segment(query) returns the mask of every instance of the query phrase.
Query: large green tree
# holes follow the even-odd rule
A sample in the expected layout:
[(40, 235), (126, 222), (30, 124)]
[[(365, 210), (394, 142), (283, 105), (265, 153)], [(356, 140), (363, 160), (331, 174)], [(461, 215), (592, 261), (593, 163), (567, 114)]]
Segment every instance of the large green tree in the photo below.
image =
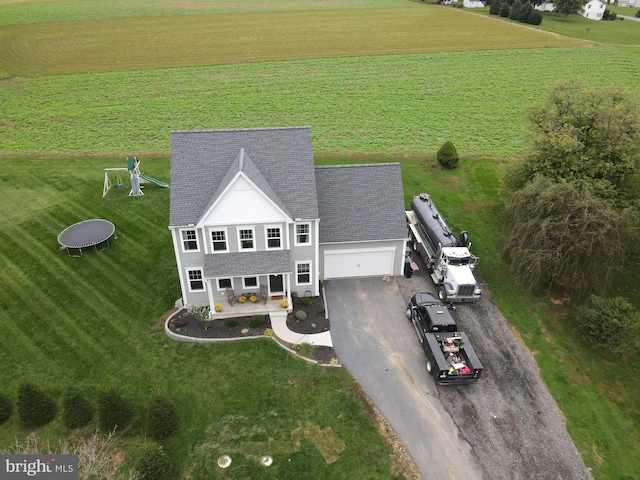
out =
[(523, 188), (513, 193), (507, 203), (505, 217), (508, 228), (502, 246), (502, 255), (510, 264), (511, 272), (520, 283), (539, 289), (557, 288), (572, 295), (576, 298), (581, 298), (608, 286), (614, 275), (623, 263), (635, 232), (636, 217), (633, 209), (617, 210), (604, 201), (566, 181), (554, 181), (542, 176), (537, 176)]
[(529, 153), (523, 162), (513, 168), (507, 175), (507, 184), (513, 191), (521, 188), (538, 174), (551, 179), (569, 181), (603, 199), (611, 201), (620, 208), (636, 203), (640, 195), (638, 178), (640, 159), (640, 106), (637, 95), (622, 88), (593, 88), (582, 79), (570, 78), (553, 85), (545, 101), (530, 108), (528, 116), (531, 125), (529, 147)]
[(558, 12), (565, 15), (565, 19), (571, 14), (579, 13), (584, 5), (587, 3), (587, 0), (554, 0), (554, 4)]

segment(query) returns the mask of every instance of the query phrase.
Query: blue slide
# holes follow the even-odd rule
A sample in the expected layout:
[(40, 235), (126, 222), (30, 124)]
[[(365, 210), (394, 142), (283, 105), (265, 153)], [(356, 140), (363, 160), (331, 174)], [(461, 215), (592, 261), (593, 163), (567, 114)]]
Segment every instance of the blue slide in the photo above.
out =
[(165, 188), (169, 188), (169, 184), (164, 183), (154, 178), (148, 176), (142, 173), (140, 173), (140, 178), (144, 179), (146, 181), (157, 185), (160, 187)]

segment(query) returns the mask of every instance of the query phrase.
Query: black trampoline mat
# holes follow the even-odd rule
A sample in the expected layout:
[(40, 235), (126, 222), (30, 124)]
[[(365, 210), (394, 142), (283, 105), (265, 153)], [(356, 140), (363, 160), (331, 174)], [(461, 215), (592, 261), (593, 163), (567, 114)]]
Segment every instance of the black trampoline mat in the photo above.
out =
[(62, 248), (68, 248), (77, 249), (95, 246), (109, 239), (115, 232), (115, 228), (114, 224), (107, 220), (101, 219), (90, 219), (71, 225), (60, 233), (58, 237), (58, 242)]

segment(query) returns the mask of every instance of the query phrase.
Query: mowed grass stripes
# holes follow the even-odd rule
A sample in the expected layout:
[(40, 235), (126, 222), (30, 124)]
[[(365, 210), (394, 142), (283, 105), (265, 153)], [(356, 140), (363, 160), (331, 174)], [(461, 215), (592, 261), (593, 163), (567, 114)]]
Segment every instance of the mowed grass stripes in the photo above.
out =
[(499, 49), (535, 48), (587, 45), (584, 41), (566, 38), (454, 9), (425, 6), (421, 8), (395, 8), (241, 13), (161, 17), (110, 19), (5, 26), (0, 33), (0, 69), (13, 75), (62, 74), (242, 63), (351, 56)]
[[(180, 295), (168, 221), (169, 191), (148, 184), (142, 197), (128, 197), (128, 188), (114, 189), (102, 199), (103, 168), (126, 165), (126, 158), (0, 158), (0, 364), (0, 390), (15, 401), (18, 381), (28, 379), (59, 400), (68, 385), (74, 385), (86, 392), (95, 404), (98, 389), (117, 386), (136, 407), (136, 418), (132, 428), (119, 436), (117, 447), (131, 465), (142, 439), (145, 411), (150, 395), (161, 392), (178, 406), (182, 426), (178, 434), (164, 445), (181, 472), (194, 478), (214, 478), (205, 473), (220, 455), (234, 451), (235, 478), (284, 479), (307, 475), (311, 478), (343, 478), (346, 471), (353, 478), (391, 478), (390, 453), (358, 398), (358, 387), (345, 370), (320, 368), (294, 358), (268, 339), (212, 345), (183, 344), (166, 338), (160, 318)], [(301, 452), (273, 453), (274, 465), (267, 471), (255, 461), (253, 451), (243, 452), (241, 446), (255, 440), (255, 433), (291, 440), (291, 431), (301, 426), (331, 427), (348, 446), (336, 464), (328, 466), (316, 448), (304, 448)], [(66, 226), (87, 218), (107, 218), (116, 225), (118, 237), (102, 252), (87, 251), (82, 258), (72, 258), (58, 248), (57, 236)], [(96, 423), (71, 434), (58, 419), (37, 431), (39, 438), (57, 444), (57, 439), (93, 433)], [(5, 447), (31, 433), (20, 427), (16, 413), (0, 430), (0, 447)], [(168, 180), (169, 159), (143, 159), (142, 170), (162, 180)], [(232, 430), (221, 434), (229, 423), (235, 424)]]

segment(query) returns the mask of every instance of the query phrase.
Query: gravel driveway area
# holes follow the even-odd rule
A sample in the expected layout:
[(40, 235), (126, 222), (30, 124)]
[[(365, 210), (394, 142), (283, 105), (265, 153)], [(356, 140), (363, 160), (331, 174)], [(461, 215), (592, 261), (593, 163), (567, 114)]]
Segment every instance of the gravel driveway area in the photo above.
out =
[[(583, 461), (567, 431), (561, 412), (539, 375), (537, 365), (532, 355), (517, 338), (488, 294), (483, 294), (481, 301), (473, 305), (457, 305), (456, 314), (460, 330), (467, 333), (484, 367), (483, 376), (475, 386), (438, 386), (438, 399), (457, 427), (459, 432), (470, 445), (483, 470), (482, 478), (512, 480), (551, 479), (576, 480), (593, 478)], [(396, 277), (400, 293), (406, 302), (417, 291), (436, 293), (436, 289), (420, 260), (421, 269), (410, 278)]]
[[(592, 478), (568, 433), (561, 413), (540, 377), (533, 356), (518, 340), (492, 300), (485, 294), (476, 305), (459, 305), (454, 313), (461, 330), (467, 333), (484, 367), (483, 376), (477, 384), (461, 386), (437, 386), (425, 369), (426, 360), (415, 331), (404, 315), (404, 307), (414, 293), (422, 291), (437, 293), (420, 260), (421, 269), (410, 278), (396, 277), (387, 283), (379, 279), (362, 279), (327, 281), (326, 285), (334, 347), (342, 361), (385, 416), (402, 440), (425, 479), (458, 479), (515, 480), (548, 479), (579, 480)], [(402, 319), (394, 312), (401, 309)], [(349, 303), (357, 305), (357, 314)]]

